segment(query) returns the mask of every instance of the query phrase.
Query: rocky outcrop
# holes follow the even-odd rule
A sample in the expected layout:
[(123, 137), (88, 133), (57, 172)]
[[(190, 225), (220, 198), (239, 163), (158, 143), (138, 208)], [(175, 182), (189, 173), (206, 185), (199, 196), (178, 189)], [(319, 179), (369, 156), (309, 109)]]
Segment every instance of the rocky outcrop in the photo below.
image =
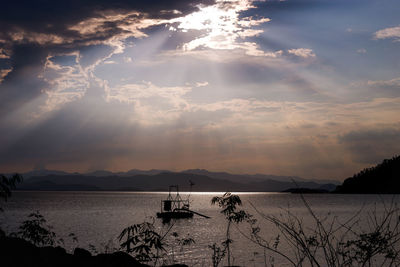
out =
[[(65, 267), (145, 267), (149, 265), (142, 264), (126, 253), (121, 251), (108, 254), (91, 255), (90, 251), (80, 248), (76, 248), (73, 254), (67, 253), (65, 249), (61, 247), (38, 247), (20, 238), (8, 237), (0, 237), (0, 266), (25, 267), (55, 267), (53, 266)], [(177, 266), (188, 267), (185, 265), (175, 265)]]

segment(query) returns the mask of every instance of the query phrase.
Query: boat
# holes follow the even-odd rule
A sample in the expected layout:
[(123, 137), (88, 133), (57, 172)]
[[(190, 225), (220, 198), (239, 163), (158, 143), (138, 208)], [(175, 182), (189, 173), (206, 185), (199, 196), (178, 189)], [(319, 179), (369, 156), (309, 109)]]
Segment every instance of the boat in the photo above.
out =
[[(193, 214), (189, 209), (190, 206), (189, 199), (183, 200), (185, 199), (182, 199), (179, 193), (179, 189), (178, 185), (171, 185), (173, 186), (169, 186), (169, 193), (167, 199), (161, 201), (161, 211), (156, 213), (158, 218), (168, 219), (172, 218), (176, 219), (181, 218), (189, 218), (193, 217)], [(174, 187), (176, 190), (176, 196), (174, 197), (172, 196), (171, 191)]]
[[(190, 203), (189, 198), (183, 200), (179, 193), (179, 189), (178, 185), (169, 186), (169, 192), (168, 196), (165, 200), (161, 200), (161, 208), (160, 212), (157, 212), (157, 218), (161, 218), (165, 220), (176, 219), (188, 218), (192, 218), (194, 214), (207, 218), (211, 218), (207, 216), (194, 211), (190, 210)], [(172, 196), (171, 191), (174, 187), (176, 190), (176, 196), (174, 197)]]

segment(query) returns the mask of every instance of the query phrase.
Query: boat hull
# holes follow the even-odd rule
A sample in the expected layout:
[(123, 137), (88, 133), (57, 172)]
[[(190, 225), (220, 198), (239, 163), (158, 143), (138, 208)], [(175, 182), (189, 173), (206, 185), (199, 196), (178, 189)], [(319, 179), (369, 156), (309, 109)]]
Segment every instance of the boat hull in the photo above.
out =
[(193, 213), (189, 212), (175, 211), (171, 211), (167, 212), (157, 212), (157, 217), (160, 218), (172, 218), (176, 219), (183, 218), (191, 218), (193, 217)]

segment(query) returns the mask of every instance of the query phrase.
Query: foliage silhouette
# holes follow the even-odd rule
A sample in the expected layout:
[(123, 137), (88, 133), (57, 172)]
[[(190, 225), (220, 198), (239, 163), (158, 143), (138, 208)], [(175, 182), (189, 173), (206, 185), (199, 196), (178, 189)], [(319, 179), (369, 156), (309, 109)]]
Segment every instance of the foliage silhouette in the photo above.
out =
[[(313, 225), (305, 225), (299, 217), (287, 210), (285, 215), (276, 216), (264, 214), (251, 204), (263, 220), (262, 222), (274, 225), (279, 233), (275, 239), (267, 240), (261, 236), (261, 228), (255, 219), (250, 220), (251, 231), (249, 235), (241, 232), (242, 235), (271, 253), (285, 260), (292, 266), (316, 266), (339, 267), (364, 266), (398, 266), (400, 262), (400, 210), (393, 202), (388, 206), (384, 205), (384, 210), (381, 215), (375, 210), (370, 213), (366, 220), (367, 230), (360, 228), (361, 216), (361, 210), (343, 223), (335, 216), (328, 216), (324, 218), (320, 218), (316, 215), (302, 195), (300, 196), (313, 221)], [(268, 225), (264, 228), (272, 229)]]
[[(239, 196), (229, 193), (231, 192), (227, 192), (221, 197), (216, 196), (212, 198), (211, 203), (213, 205), (217, 204), (222, 210), (220, 211), (225, 217), (227, 221), (226, 240), (222, 242), (223, 249), (226, 249), (227, 255), (228, 266), (231, 266), (231, 252), (230, 245), (233, 241), (230, 236), (231, 226), (232, 222), (237, 224), (250, 217), (250, 215), (243, 210), (237, 211), (237, 206), (241, 206), (242, 202)], [(221, 249), (216, 247), (215, 244), (211, 247), (213, 250), (213, 263), (219, 263), (218, 258), (226, 253), (222, 253)]]
[(18, 231), (17, 236), (32, 243), (37, 246), (43, 246), (47, 245), (52, 246), (58, 243), (64, 242), (60, 239), (56, 241), (56, 234), (50, 229), (53, 228), (45, 223), (47, 222), (43, 215), (42, 216), (38, 210), (28, 215), (28, 220), (23, 221), (19, 228), (19, 233)]
[(222, 248), (216, 245), (218, 244), (214, 243), (211, 245), (207, 246), (213, 251), (212, 258), (213, 267), (218, 267), (218, 266), (222, 260), (225, 256), (226, 252), (226, 246), (224, 246), (224, 243), (222, 244), (223, 246)]
[(162, 241), (163, 237), (155, 231), (154, 222), (142, 222), (144, 223), (137, 224), (127, 227), (122, 231), (118, 237), (120, 242), (124, 239), (124, 240), (121, 244), (121, 248), (125, 250), (128, 253), (134, 253), (134, 258), (141, 262), (148, 262), (153, 259), (158, 257), (160, 251), (165, 251), (164, 245)]
[(12, 190), (16, 188), (16, 184), (22, 182), (23, 178), (22, 176), (18, 174), (14, 174), (13, 176), (9, 177), (9, 178), (3, 175), (0, 175), (0, 198), (3, 198), (6, 202), (11, 195), (12, 191)]
[[(6, 202), (11, 195), (12, 194), (12, 190), (16, 188), (16, 184), (22, 182), (23, 178), (20, 174), (15, 174), (9, 178), (1, 174), (0, 175), (0, 198), (4, 199)], [(0, 228), (0, 237), (4, 237), (5, 236), (5, 232), (3, 231), (1, 227)], [(4, 211), (3, 210), (1, 206), (0, 207), (0, 212)]]

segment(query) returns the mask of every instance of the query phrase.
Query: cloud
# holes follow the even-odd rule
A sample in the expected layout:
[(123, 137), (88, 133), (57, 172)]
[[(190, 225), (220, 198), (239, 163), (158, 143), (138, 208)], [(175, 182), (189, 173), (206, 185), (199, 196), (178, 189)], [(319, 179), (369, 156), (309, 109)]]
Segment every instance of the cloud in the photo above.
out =
[(355, 83), (351, 86), (353, 90), (358, 89), (356, 90), (361, 91), (364, 93), (365, 97), (371, 98), (382, 97), (398, 97), (398, 93), (400, 88), (400, 77), (397, 77), (392, 79), (386, 80), (371, 80), (360, 82)]
[(132, 62), (132, 58), (130, 57), (124, 57), (123, 59), (125, 63), (131, 63)]
[[(41, 73), (35, 79), (42, 80), (43, 87), (31, 91), (38, 94), (34, 97), (42, 97), (45, 93), (47, 97), (46, 103), (41, 106), (42, 111), (52, 111), (71, 101), (79, 100), (85, 94), (90, 83), (103, 82), (94, 74), (95, 68), (101, 64), (107, 64), (116, 63), (111, 58), (115, 55), (123, 53), (126, 48), (126, 40), (148, 37), (147, 30), (153, 27), (161, 25), (170, 25), (182, 31), (196, 29), (208, 32), (205, 36), (200, 37), (183, 44), (186, 50), (191, 51), (204, 46), (205, 37), (210, 49), (221, 49), (225, 50), (234, 49), (242, 51), (246, 56), (275, 58), (281, 55), (283, 51), (269, 52), (263, 52), (255, 42), (248, 42), (242, 40), (260, 34), (262, 30), (251, 28), (269, 21), (269, 18), (241, 17), (240, 13), (254, 7), (251, 0), (238, 2), (234, 1), (216, 1), (177, 1), (167, 4), (161, 1), (153, 2), (149, 4), (125, 1), (120, 0), (110, 4), (105, 1), (95, 2), (89, 1), (76, 6), (76, 2), (64, 3), (58, 5), (48, 4), (45, 17), (41, 9), (36, 13), (28, 7), (21, 10), (22, 14), (30, 14), (26, 17), (20, 15), (12, 16), (7, 15), (4, 10), (0, 11), (0, 22), (4, 22), (1, 27), (0, 39), (4, 40), (5, 48), (1, 48), (0, 56), (10, 58), (14, 64), (23, 64), (24, 59), (20, 58), (22, 62), (16, 62), (18, 47), (27, 47), (40, 49), (46, 59), (36, 63), (46, 62)], [(99, 56), (90, 63), (86, 64), (85, 50), (103, 46), (111, 47), (111, 50)], [(75, 53), (77, 59), (75, 66), (60, 66), (48, 59)], [(124, 58), (125, 63), (132, 63), (132, 58), (128, 56)], [(18, 68), (13, 65), (10, 69), (18, 72)], [(51, 11), (58, 10), (57, 18)], [(2, 79), (7, 75), (2, 71)], [(33, 21), (29, 24), (28, 18)]]
[(368, 164), (376, 164), (386, 158), (390, 158), (394, 155), (398, 154), (400, 150), (400, 128), (383, 128), (381, 129), (363, 129), (352, 131), (338, 137), (339, 141), (344, 144), (351, 153), (355, 161)]
[(44, 93), (41, 92), (47, 85), (45, 81), (39, 77), (42, 71), (43, 63), (46, 60), (47, 54), (46, 50), (41, 48), (36, 45), (21, 45), (14, 48), (14, 53), (11, 60), (9, 69), (13, 68), (11, 72), (8, 72), (7, 76), (3, 76), (3, 81), (0, 85), (0, 98), (2, 101), (2, 105), (0, 105), (0, 118), (17, 110), (22, 108), (27, 104), (35, 100)]
[(223, 49), (225, 50), (203, 49), (188, 51), (171, 50), (161, 52), (158, 58), (160, 63), (164, 63), (177, 58), (192, 58), (198, 60), (214, 63), (237, 63), (248, 64), (257, 66), (258, 65), (267, 66), (275, 68), (284, 68), (291, 64), (283, 58), (283, 50), (271, 51), (261, 51), (256, 43), (249, 42), (241, 43), (241, 46), (237, 46), (236, 49), (231, 50)]
[(251, 37), (257, 36), (264, 31), (260, 29), (253, 29), (252, 27), (271, 21), (267, 18), (241, 17), (241, 13), (255, 7), (252, 0), (236, 1), (227, 1), (217, 0), (214, 5), (204, 7), (200, 7), (198, 11), (182, 17), (171, 20), (171, 23), (178, 23), (171, 29), (186, 32), (195, 30), (202, 32), (201, 36), (183, 44), (182, 47), (183, 51), (192, 51), (198, 49), (208, 49), (227, 50), (242, 49), (246, 51), (246, 54), (253, 56), (264, 56), (267, 54), (260, 49), (256, 43), (252, 42), (245, 42), (242, 40)]
[(395, 39), (396, 41), (400, 41), (400, 26), (394, 26), (396, 27), (391, 27), (383, 29), (380, 30), (374, 33), (374, 39)]
[[(315, 1), (286, 2), (241, 0), (222, 1), (178, 0), (133, 1), (123, 0), (60, 1), (37, 5), (24, 1), (10, 2), (0, 10), (0, 87), (0, 98), (4, 102), (0, 108), (0, 168), (17, 170), (43, 163), (49, 168), (80, 170), (94, 166), (119, 170), (131, 168), (206, 168), (235, 171), (253, 171), (295, 175), (343, 178), (364, 166), (369, 159), (360, 159), (363, 148), (357, 137), (373, 142), (372, 151), (383, 151), (391, 141), (381, 147), (382, 138), (375, 138), (370, 132), (382, 130), (381, 134), (398, 142), (386, 129), (398, 129), (399, 83), (397, 78), (361, 82), (357, 88), (343, 88), (353, 74), (338, 76), (336, 72), (340, 57), (324, 54), (319, 37), (302, 40), (290, 33), (310, 29), (310, 21), (303, 20)], [(295, 26), (289, 23), (292, 18), (306, 23)], [(265, 14), (273, 16), (273, 25)], [(365, 69), (356, 69), (360, 75)]]
[(295, 49), (290, 49), (289, 48), (288, 53), (299, 57), (306, 58), (315, 58), (316, 56), (312, 49), (304, 48), (299, 48)]
[[(350, 138), (349, 132), (356, 132), (360, 129), (378, 129), (377, 121), (382, 122), (381, 129), (396, 129), (392, 121), (398, 121), (398, 110), (400, 106), (400, 99), (391, 98), (350, 104), (322, 102), (269, 101), (258, 99), (237, 98), (209, 103), (196, 103), (188, 95), (201, 85), (163, 86), (148, 82), (113, 85), (105, 84), (107, 102), (102, 97), (104, 88), (96, 87), (101, 83), (92, 84), (84, 96), (75, 101), (67, 102), (47, 115), (47, 119), (33, 122), (28, 130), (24, 127), (13, 127), (0, 121), (0, 129), (4, 133), (1, 137), (0, 148), (1, 169), (28, 169), (39, 163), (45, 163), (48, 168), (57, 168), (76, 171), (84, 171), (93, 166), (121, 170), (137, 167), (144, 168), (153, 168), (182, 169), (192, 167), (202, 167), (218, 170), (226, 170), (235, 172), (252, 170), (262, 172), (343, 179), (366, 165), (355, 156), (349, 145), (356, 137)], [(388, 147), (390, 142), (398, 142), (394, 135), (386, 134)], [(377, 150), (383, 151), (379, 144), (380, 140), (370, 138)], [(56, 64), (62, 74), (70, 70), (64, 66)], [(19, 136), (10, 143), (11, 136)], [(392, 143), (394, 149), (397, 143)]]
[(206, 81), (204, 82), (198, 82), (196, 83), (196, 87), (203, 87), (208, 85), (210, 84)]
[[(3, 82), (0, 95), (7, 103), (2, 109), (10, 108), (14, 105), (23, 104), (20, 100), (29, 101), (47, 96), (45, 103), (41, 103), (39, 113), (51, 111), (59, 108), (66, 103), (82, 98), (90, 84), (100, 82), (94, 74), (95, 68), (102, 63), (106, 64), (112, 62), (111, 57), (124, 51), (126, 38), (139, 38), (146, 37), (145, 29), (161, 24), (176, 16), (197, 10), (195, 6), (201, 3), (205, 6), (209, 1), (193, 1), (175, 1), (167, 5), (161, 1), (157, 1), (147, 4), (128, 1), (115, 1), (111, 4), (105, 1), (88, 1), (83, 4), (73, 1), (56, 4), (48, 3), (46, 7), (36, 12), (28, 5), (13, 9), (11, 4), (0, 11), (0, 37), (1, 43), (0, 58), (10, 59), (11, 67), (1, 71), (0, 81), (8, 79), (8, 83)], [(61, 66), (50, 60), (56, 57), (73, 54), (76, 56), (76, 64), (72, 66)], [(98, 53), (94, 56), (87, 52), (104, 46), (112, 48), (104, 53)], [(171, 14), (167, 14), (168, 7), (173, 8)], [(164, 10), (163, 14), (157, 13), (157, 8)], [(14, 16), (6, 14), (8, 9)], [(126, 62), (130, 62), (131, 58), (127, 57)], [(57, 10), (57, 15), (50, 11)], [(24, 55), (29, 54), (29, 61)], [(29, 79), (30, 85), (25, 84)], [(36, 64), (33, 68), (30, 64)], [(22, 91), (28, 91), (27, 95)], [(20, 14), (14, 11), (19, 10)]]
[(8, 74), (9, 73), (12, 71), (12, 68), (8, 69), (0, 69), (0, 85), (1, 83)]
[(356, 52), (360, 54), (364, 54), (368, 52), (367, 51), (365, 48), (361, 48), (356, 51)]
[(367, 85), (370, 86), (378, 88), (379, 87), (383, 87), (398, 88), (396, 89), (400, 88), (400, 76), (399, 78), (395, 78), (390, 80), (387, 80), (367, 81)]
[(213, 2), (211, 0), (171, 1), (153, 1), (149, 3), (135, 1), (119, 0), (113, 2), (88, 0), (83, 3), (76, 1), (65, 1), (58, 3), (45, 3), (41, 8), (37, 8), (28, 3), (24, 5), (12, 2), (3, 5), (0, 11), (0, 40), (2, 45), (0, 52), (0, 58), (12, 57), (18, 45), (37, 45), (53, 53), (58, 52), (65, 53), (79, 49), (85, 46), (105, 44), (114, 47), (114, 53), (121, 53), (125, 47), (122, 41), (128, 38), (139, 38), (147, 36), (143, 29), (164, 23), (172, 18), (190, 13), (198, 9), (200, 3), (203, 7)]
[(0, 48), (0, 59), (6, 59), (10, 58), (10, 57), (7, 52), (6, 52), (4, 48)]
[(48, 85), (43, 91), (48, 97), (45, 104), (41, 108), (41, 112), (49, 112), (59, 108), (66, 103), (82, 98), (86, 91), (90, 85), (88, 74), (79, 64), (79, 60), (80, 56), (78, 51), (62, 55), (75, 58), (75, 64), (66, 66), (54, 63), (53, 60), (54, 56), (48, 56), (42, 73), (40, 76)]
[(106, 101), (115, 101), (122, 103), (133, 104), (137, 117), (134, 119), (143, 124), (147, 125), (150, 124), (157, 124), (164, 123), (166, 121), (176, 120), (188, 106), (188, 102), (184, 98), (185, 95), (193, 89), (189, 86), (181, 87), (160, 87), (155, 85), (150, 82), (144, 82), (140, 84), (125, 84), (113, 87), (106, 86), (105, 93), (106, 93), (105, 97)]
[(122, 14), (135, 11), (146, 14), (150, 18), (172, 18), (184, 14), (190, 13), (198, 9), (197, 6), (201, 4), (205, 6), (214, 2), (209, 0), (201, 0), (181, 1), (183, 0), (167, 1), (157, 0), (149, 2), (118, 0), (111, 2), (104, 0), (89, 0), (84, 2), (72, 0), (73, 1), (64, 1), (56, 3), (48, 2), (44, 3), (40, 6), (30, 5), (28, 1), (8, 2), (7, 5), (3, 5), (0, 11), (1, 33), (5, 36), (19, 29), (25, 32), (48, 34), (52, 33), (65, 37), (74, 37), (74, 33), (69, 31), (67, 27), (81, 22), (88, 18), (93, 18), (98, 16), (102, 13), (112, 13), (112, 11), (117, 11)]

